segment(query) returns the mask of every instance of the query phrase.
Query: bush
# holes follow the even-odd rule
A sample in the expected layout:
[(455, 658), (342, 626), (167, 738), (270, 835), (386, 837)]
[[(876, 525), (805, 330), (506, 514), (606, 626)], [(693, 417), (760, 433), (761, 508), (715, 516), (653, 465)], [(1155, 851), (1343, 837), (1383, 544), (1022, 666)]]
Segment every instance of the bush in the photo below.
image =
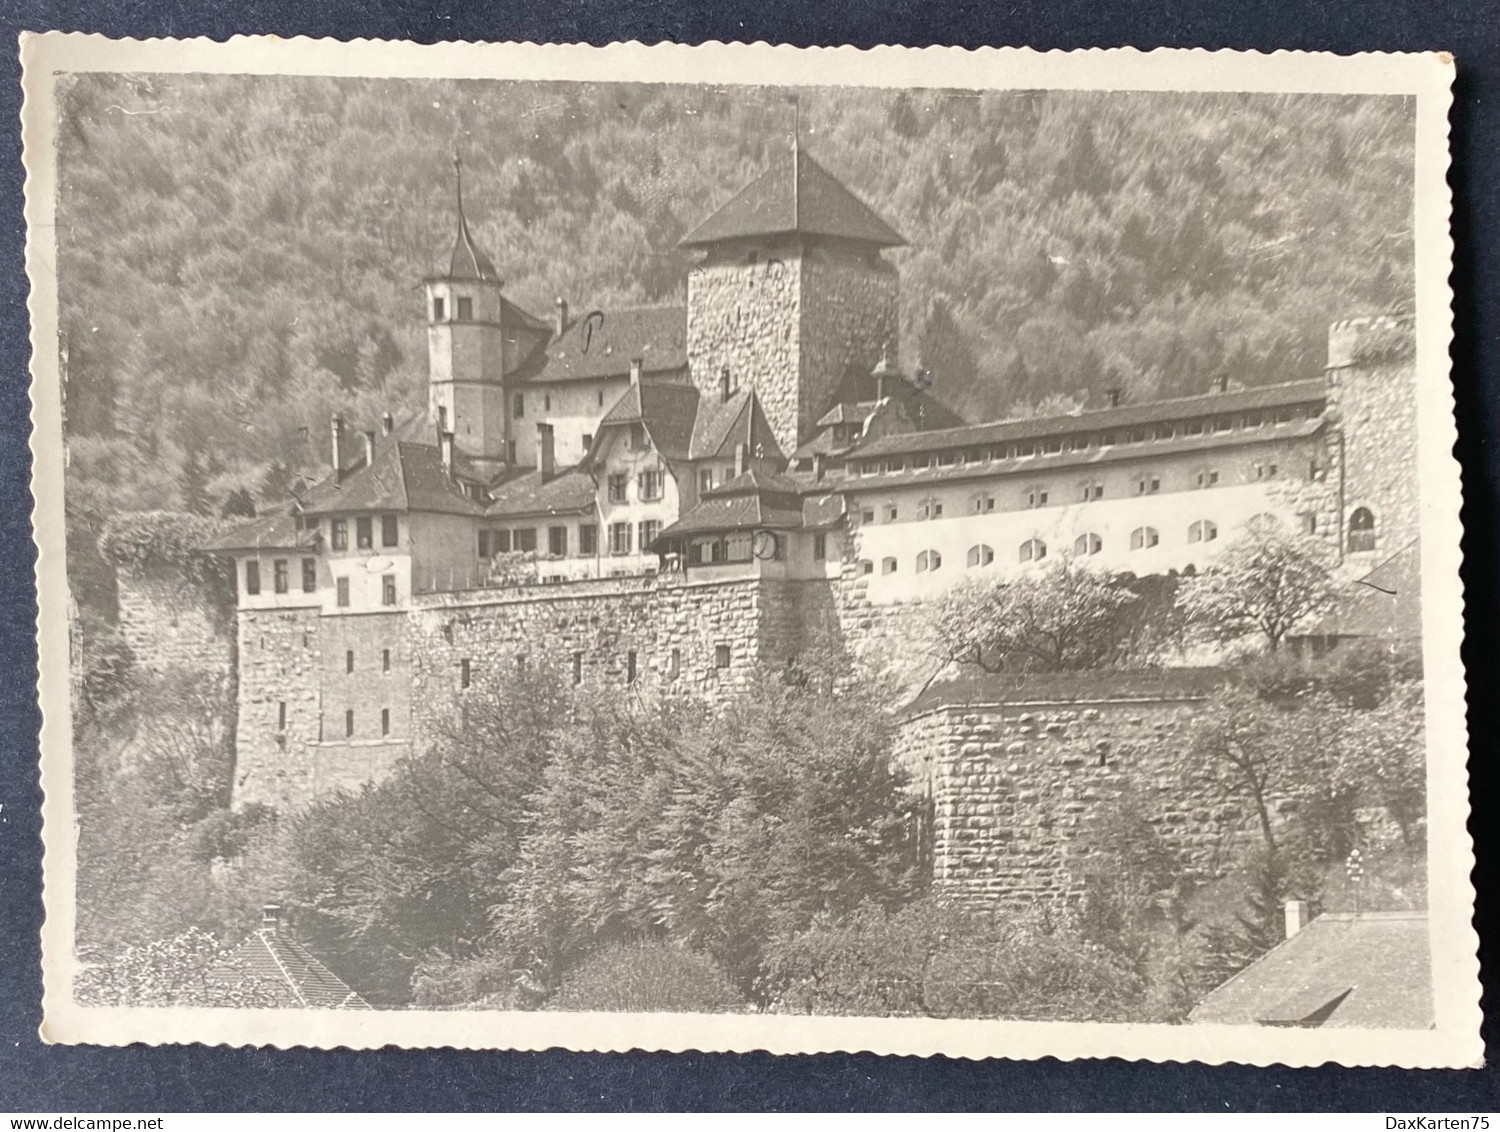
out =
[(1144, 992), (1141, 978), (1120, 958), (1083, 939), (1067, 924), (1051, 922), (1045, 914), (1032, 914), (1001, 922), (984, 920), (941, 898), (926, 898), (891, 914), (869, 906), (838, 922), (822, 924), (773, 944), (767, 957), (765, 984), (774, 1011), (792, 1013), (879, 1016), (905, 1015), (1030, 1020), (1118, 1021), (1131, 1019)]
[(555, 994), (546, 1002), (546, 1009), (573, 1011), (720, 1013), (745, 1009), (745, 1003), (725, 973), (708, 958), (671, 943), (650, 941), (611, 945), (592, 955), (565, 978)]

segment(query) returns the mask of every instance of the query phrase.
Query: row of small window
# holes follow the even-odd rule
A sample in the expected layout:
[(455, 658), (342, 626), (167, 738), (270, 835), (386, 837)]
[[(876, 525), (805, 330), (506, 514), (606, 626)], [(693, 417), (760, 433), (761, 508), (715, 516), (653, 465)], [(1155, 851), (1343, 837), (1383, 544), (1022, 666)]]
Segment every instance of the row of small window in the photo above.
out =
[[(389, 648), (381, 649), (381, 658), (380, 671), (384, 674), (388, 674), (391, 670), (391, 652)], [(354, 650), (346, 650), (345, 659), (345, 674), (353, 674), (356, 670)]]
[[(681, 674), (682, 664), (681, 649), (673, 647), (670, 652), (664, 678), (669, 681), (676, 680)], [(468, 658), (460, 659), (458, 676), (460, 690), (472, 687), (475, 671), (474, 662)], [(637, 650), (628, 650), (626, 656), (624, 676), (626, 684), (635, 684), (639, 673)], [(728, 669), (732, 662), (732, 649), (730, 645), (722, 643), (715, 646), (714, 659), (714, 669)], [(572, 684), (578, 687), (583, 681), (584, 652), (574, 651), (571, 656)], [(518, 674), (524, 674), (528, 666), (527, 657), (523, 654), (516, 657), (515, 665)]]
[[(331, 550), (340, 551), (349, 549), (349, 519), (334, 518), (329, 521), (329, 539)], [(387, 548), (399, 546), (399, 516), (392, 514), (379, 515), (380, 525), (380, 545)], [(355, 518), (355, 547), (361, 550), (374, 549), (374, 517), (367, 516)], [(321, 528), (318, 518), (299, 518), (297, 525), (299, 529), (317, 531)]]
[[(284, 751), (288, 722), (288, 704), (283, 700), (278, 706), (277, 736), (279, 745)], [(354, 708), (345, 711), (344, 724), (344, 738), (356, 738), (356, 718)], [(388, 737), (391, 733), (391, 716), (389, 708), (381, 708), (380, 713), (380, 737)], [(319, 742), (324, 739), (321, 717), (319, 723)]]
[[(477, 551), (481, 560), (513, 552), (536, 553), (538, 546), (538, 533), (536, 528), (522, 528), (481, 530), (477, 532)], [(608, 527), (609, 553), (613, 555), (629, 555), (637, 545), (643, 553), (656, 539), (662, 530), (662, 521), (653, 519), (643, 521), (634, 526), (628, 522), (615, 522)], [(569, 554), (569, 528), (561, 525), (547, 527), (547, 553), (550, 558), (563, 558)], [(593, 557), (599, 554), (597, 524), (581, 524), (578, 528), (578, 556)]]
[(1128, 444), (1196, 437), (1229, 432), (1237, 427), (1250, 430), (1319, 416), (1323, 410), (1317, 404), (1299, 408), (1285, 408), (1272, 412), (1246, 414), (1237, 418), (1230, 416), (1165, 423), (1119, 431), (1077, 434), (1015, 444), (991, 446), (859, 462), (859, 474), (868, 475), (1030, 458)]
[[(1025, 563), (1042, 560), (1047, 556), (1048, 548), (1044, 540), (1033, 538), (1020, 543), (1018, 550), (1018, 562)], [(1131, 550), (1153, 549), (1160, 544), (1160, 533), (1153, 527), (1140, 527), (1132, 531), (1130, 538)], [(1192, 523), (1188, 529), (1188, 543), (1215, 541), (1219, 535), (1217, 525), (1208, 519)], [(1095, 533), (1085, 533), (1075, 539), (1072, 552), (1078, 556), (1094, 555), (1103, 551), (1103, 539)], [(967, 554), (967, 567), (980, 568), (991, 565), (996, 558), (993, 549), (984, 543), (969, 547)], [(944, 562), (939, 551), (921, 551), (916, 557), (916, 573), (939, 570)], [(888, 575), (898, 572), (897, 558), (887, 557), (882, 560), (881, 573)], [(867, 574), (874, 573), (874, 563), (863, 559), (859, 564), (860, 573)]]
[[(1021, 489), (1019, 500), (1021, 509), (1038, 509), (1049, 505), (1052, 493), (1050, 485), (1032, 484)], [(1144, 472), (1132, 478), (1132, 494), (1139, 496), (1156, 494), (1161, 491), (1162, 478), (1159, 472)], [(914, 518), (919, 521), (944, 518), (946, 504), (935, 497), (929, 497), (916, 504)], [(1076, 485), (1073, 497), (1077, 502), (1092, 502), (1105, 498), (1105, 485), (1097, 480), (1086, 480)], [(975, 514), (991, 513), (996, 509), (996, 497), (989, 493), (979, 493), (969, 498), (969, 510)], [(1219, 485), (1221, 475), (1217, 469), (1205, 468), (1193, 472), (1193, 484), (1199, 488), (1210, 488)], [(1278, 463), (1262, 462), (1254, 465), (1254, 479), (1263, 481), (1277, 478), (1280, 471)], [(896, 522), (900, 520), (901, 509), (896, 503), (887, 503), (881, 510), (882, 522)], [(876, 512), (873, 507), (865, 507), (861, 513), (862, 522), (869, 523), (875, 522)], [(1316, 468), (1310, 468), (1310, 477), (1316, 474)]]
[[(263, 591), (260, 564), (258, 560), (246, 560), (244, 582), (246, 595), (258, 595)], [(273, 562), (273, 593), (286, 594), (290, 591), (289, 560), (276, 558)], [(301, 561), (301, 592), (310, 594), (317, 592), (317, 559), (304, 557)], [(381, 584), (382, 605), (396, 606), (398, 598), (396, 574), (382, 575)], [(347, 607), (351, 605), (350, 578), (345, 576), (335, 579), (337, 607)]]
[[(638, 502), (651, 502), (661, 500), (663, 493), (663, 473), (658, 470), (641, 471), (636, 477)], [(608, 475), (607, 482), (608, 501), (613, 504), (626, 503), (629, 475), (622, 473)]]

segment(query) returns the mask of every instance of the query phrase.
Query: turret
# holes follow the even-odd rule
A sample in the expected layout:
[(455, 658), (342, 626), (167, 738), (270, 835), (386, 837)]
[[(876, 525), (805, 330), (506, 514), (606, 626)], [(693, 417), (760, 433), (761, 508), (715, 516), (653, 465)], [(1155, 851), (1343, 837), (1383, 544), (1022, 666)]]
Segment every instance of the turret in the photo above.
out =
[(509, 433), (504, 378), (536, 340), (533, 320), (507, 302), (502, 295), (503, 283), (491, 259), (478, 245), (468, 225), (464, 207), (461, 162), (455, 156), (456, 232), (451, 252), (436, 273), (424, 279), (429, 351), (429, 413), (433, 430), (453, 433), (456, 450), (481, 466), (502, 464), (507, 458)]

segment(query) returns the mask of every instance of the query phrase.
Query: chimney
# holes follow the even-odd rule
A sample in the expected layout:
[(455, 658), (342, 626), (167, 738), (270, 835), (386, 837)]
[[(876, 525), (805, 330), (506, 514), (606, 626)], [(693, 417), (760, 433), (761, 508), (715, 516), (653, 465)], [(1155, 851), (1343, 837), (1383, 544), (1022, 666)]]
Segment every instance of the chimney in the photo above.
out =
[(639, 385), (641, 381), (643, 363), (643, 359), (639, 357), (631, 358), (630, 365), (630, 381), (632, 385)]
[(282, 905), (278, 903), (265, 903), (262, 908), (262, 930), (274, 935), (279, 932), (281, 921)]
[(555, 337), (559, 338), (564, 334), (567, 327), (569, 310), (569, 303), (560, 296), (555, 299)]
[(542, 483), (547, 482), (555, 476), (555, 449), (554, 426), (549, 423), (538, 423), (537, 428), (537, 452), (538, 468)]
[(743, 474), (749, 467), (750, 448), (748, 443), (741, 443), (735, 447), (735, 464), (734, 473), (736, 477)]
[(813, 458), (813, 471), (815, 480), (822, 481), (825, 474), (825, 457), (823, 453), (814, 453)]
[(1308, 902), (1301, 900), (1290, 900), (1285, 903), (1284, 909), (1285, 925), (1285, 936), (1289, 939), (1305, 928), (1311, 920)]
[(1221, 375), (1215, 379), (1214, 383), (1216, 392), (1221, 393), (1228, 393), (1229, 379), (1228, 375)]
[(884, 349), (881, 358), (872, 371), (872, 375), (875, 379), (875, 391), (877, 400), (885, 400), (894, 393), (894, 377), (899, 374), (891, 359), (889, 344)]
[(381, 422), (381, 427), (382, 435), (389, 436), (393, 433), (394, 427), (394, 419), (392, 414), (387, 411), (382, 415)]
[(720, 381), (720, 385), (721, 401), (726, 402), (730, 399), (731, 393), (731, 374), (728, 365), (721, 368)]
[(439, 445), (443, 470), (449, 476), (453, 475), (454, 455), (454, 433), (450, 431), (441, 431), (439, 435)]
[(344, 468), (344, 422), (341, 414), (333, 413), (331, 420), (331, 460), (335, 473), (336, 478), (342, 479)]
[(1122, 391), (1120, 387), (1111, 387), (1105, 390), (1109, 408), (1115, 408), (1121, 405)]
[(365, 462), (366, 467), (372, 467), (374, 462), (376, 439), (377, 433), (371, 429), (363, 432), (362, 436)]

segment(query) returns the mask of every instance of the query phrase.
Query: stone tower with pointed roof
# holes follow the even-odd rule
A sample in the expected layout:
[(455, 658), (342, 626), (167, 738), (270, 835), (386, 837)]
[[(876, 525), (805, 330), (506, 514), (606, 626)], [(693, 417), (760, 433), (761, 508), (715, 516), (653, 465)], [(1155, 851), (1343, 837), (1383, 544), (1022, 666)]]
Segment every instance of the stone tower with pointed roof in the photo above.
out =
[(429, 413), (435, 433), (452, 432), (456, 451), (469, 458), (480, 472), (495, 471), (512, 459), (505, 378), (547, 335), (548, 325), (508, 301), (503, 295), (503, 283), (491, 259), (479, 248), (470, 231), (464, 211), (460, 162), (455, 158), (457, 231), (450, 256), (425, 281), (429, 354)]
[(906, 241), (798, 145), (685, 237), (681, 246), (702, 253), (688, 280), (687, 353), (693, 381), (705, 395), (727, 399), (743, 388), (754, 388), (783, 452), (790, 453), (815, 431), (816, 422), (840, 397), (856, 393), (885, 351), (897, 348), (899, 283), (897, 272), (881, 253)]

